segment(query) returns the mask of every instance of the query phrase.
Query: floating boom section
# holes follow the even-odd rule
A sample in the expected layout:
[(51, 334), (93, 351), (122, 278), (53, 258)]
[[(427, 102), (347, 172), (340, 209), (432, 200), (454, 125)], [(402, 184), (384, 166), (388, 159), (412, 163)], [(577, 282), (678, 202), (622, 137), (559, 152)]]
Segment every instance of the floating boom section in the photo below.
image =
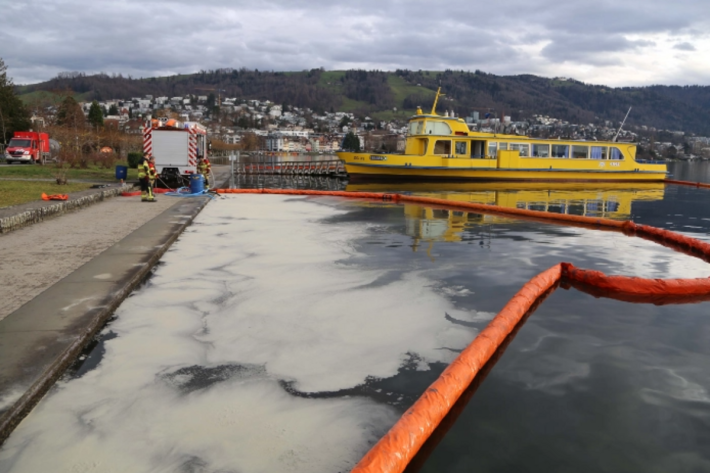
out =
[(561, 275), (561, 265), (558, 264), (538, 275), (525, 284), (476, 338), (459, 355), (426, 390), (413, 406), (408, 409), (399, 420), (365, 456), (352, 471), (356, 473), (367, 472), (402, 472), (477, 375), (539, 298), (559, 283)]
[[(442, 373), (439, 377), (372, 448), (353, 469), (352, 473), (402, 473), (414, 457), (468, 387), (509, 336), (518, 328), (521, 321), (535, 309), (540, 301), (560, 285), (564, 288), (573, 287), (597, 297), (606, 297), (629, 302), (663, 304), (693, 303), (710, 300), (710, 278), (682, 279), (649, 279), (621, 276), (610, 276), (598, 271), (577, 268), (570, 263), (562, 262), (544, 271), (527, 282), (494, 318)], [(245, 194), (249, 193), (318, 196), (331, 196), (397, 202), (409, 202), (455, 210), (466, 210), (478, 213), (502, 215), (551, 223), (614, 231), (647, 239), (710, 262), (710, 244), (674, 232), (632, 222), (501, 207), (489, 205), (397, 194), (354, 192), (269, 189), (217, 189), (219, 194)], [(683, 181), (665, 181), (670, 184), (709, 188), (710, 185)]]

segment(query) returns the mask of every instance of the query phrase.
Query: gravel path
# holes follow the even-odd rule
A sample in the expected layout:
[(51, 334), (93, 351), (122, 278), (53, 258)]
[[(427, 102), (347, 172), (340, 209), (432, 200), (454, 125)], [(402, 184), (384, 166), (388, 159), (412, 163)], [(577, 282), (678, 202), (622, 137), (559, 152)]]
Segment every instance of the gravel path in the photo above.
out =
[(82, 210), (29, 226), (0, 236), (0, 301), (0, 321), (8, 315), (55, 283), (69, 274), (165, 210), (177, 203), (181, 199), (164, 196), (158, 196), (158, 202), (149, 204), (140, 202), (140, 196), (132, 197), (116, 197)]

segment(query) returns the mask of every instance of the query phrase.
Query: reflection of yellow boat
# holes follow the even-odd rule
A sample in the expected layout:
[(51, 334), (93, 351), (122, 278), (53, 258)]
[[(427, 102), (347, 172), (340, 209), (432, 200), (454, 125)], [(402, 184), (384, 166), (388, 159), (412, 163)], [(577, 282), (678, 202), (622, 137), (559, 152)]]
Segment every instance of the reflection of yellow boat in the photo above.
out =
[[(473, 183), (357, 184), (348, 184), (346, 191), (407, 193), (457, 202), (471, 202), (497, 205), (503, 207), (617, 219), (629, 219), (633, 201), (655, 201), (663, 199), (665, 184), (656, 182), (591, 184), (573, 183)], [(516, 222), (514, 218), (429, 208), (405, 203), (404, 208), (408, 235), (424, 241), (457, 241), (466, 226), (504, 222)]]
[(347, 173), (353, 178), (394, 177), (401, 178), (479, 180), (511, 180), (524, 181), (535, 180), (558, 181), (660, 181), (666, 177), (666, 165), (664, 161), (647, 161), (636, 158), (636, 145), (632, 143), (546, 139), (536, 139), (524, 136), (471, 131), (463, 119), (436, 114), (435, 108), (439, 95), (438, 91), (430, 114), (423, 114), (420, 109), (409, 121), (404, 154), (390, 154), (343, 151), (336, 153), (345, 165)]

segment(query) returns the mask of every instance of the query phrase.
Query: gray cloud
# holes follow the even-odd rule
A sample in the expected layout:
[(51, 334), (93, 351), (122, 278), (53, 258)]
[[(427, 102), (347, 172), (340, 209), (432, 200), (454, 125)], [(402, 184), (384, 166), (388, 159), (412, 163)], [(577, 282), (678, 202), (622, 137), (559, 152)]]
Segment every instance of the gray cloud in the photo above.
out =
[(619, 34), (609, 34), (604, 36), (592, 35), (579, 35), (564, 34), (552, 36), (552, 42), (543, 48), (542, 55), (556, 62), (565, 61), (573, 61), (578, 63), (596, 65), (600, 66), (621, 64), (620, 60), (609, 53), (635, 50), (641, 48), (656, 45), (652, 42), (641, 40), (631, 41)]
[(685, 42), (681, 42), (683, 43), (678, 43), (673, 46), (674, 49), (685, 51), (696, 51), (696, 49), (691, 43)]
[[(31, 83), (49, 79), (62, 71), (107, 72), (142, 77), (180, 73), (224, 67), (244, 67), (265, 70), (301, 70), (315, 67), (383, 69), (478, 69), (499, 74), (534, 73), (547, 76), (562, 75), (601, 77), (612, 67), (621, 67), (659, 45), (648, 37), (664, 34), (674, 39), (675, 49), (690, 50), (707, 38), (708, 24), (702, 2), (679, 0), (674, 2), (630, 0), (621, 5), (608, 1), (583, 0), (565, 3), (554, 0), (513, 0), (502, 3), (454, 0), (442, 5), (420, 0), (364, 0), (357, 2), (314, 0), (270, 0), (259, 2), (240, 0), (210, 0), (200, 3), (184, 0), (142, 2), (137, 0), (108, 3), (83, 0), (25, 0), (21, 4), (0, 0), (0, 10), (13, 19), (0, 29), (0, 53), (16, 83)], [(682, 83), (683, 76), (658, 78), (650, 72), (640, 75), (653, 84), (662, 79)], [(698, 75), (704, 83), (710, 82), (710, 66)]]

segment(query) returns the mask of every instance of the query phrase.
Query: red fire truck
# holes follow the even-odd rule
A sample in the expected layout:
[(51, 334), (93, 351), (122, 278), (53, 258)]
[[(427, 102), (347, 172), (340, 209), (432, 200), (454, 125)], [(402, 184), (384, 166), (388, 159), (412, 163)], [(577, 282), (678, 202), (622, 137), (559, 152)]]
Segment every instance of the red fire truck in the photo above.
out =
[(30, 131), (24, 132), (16, 131), (9, 143), (5, 151), (5, 159), (8, 164), (14, 162), (43, 163), (49, 158), (50, 152), (50, 144), (48, 134)]
[(187, 185), (190, 175), (197, 172), (197, 156), (205, 156), (207, 143), (207, 131), (204, 126), (196, 122), (180, 122), (173, 119), (165, 121), (155, 119), (146, 121), (143, 133), (143, 151), (155, 157), (156, 170), (160, 176), (162, 183), (169, 185)]

